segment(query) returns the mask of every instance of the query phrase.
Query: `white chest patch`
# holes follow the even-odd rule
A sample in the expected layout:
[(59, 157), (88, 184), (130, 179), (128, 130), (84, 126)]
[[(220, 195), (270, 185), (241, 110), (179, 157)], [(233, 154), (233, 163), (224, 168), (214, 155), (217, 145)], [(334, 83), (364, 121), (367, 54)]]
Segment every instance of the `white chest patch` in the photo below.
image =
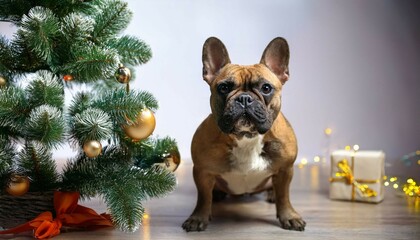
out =
[(269, 163), (261, 154), (263, 150), (263, 135), (258, 135), (253, 138), (243, 138), (237, 141), (237, 146), (232, 149), (230, 160), (231, 171), (223, 173), (221, 176), (226, 183), (229, 190), (234, 194), (254, 193), (256, 189), (266, 179), (272, 175), (272, 173), (269, 168)]

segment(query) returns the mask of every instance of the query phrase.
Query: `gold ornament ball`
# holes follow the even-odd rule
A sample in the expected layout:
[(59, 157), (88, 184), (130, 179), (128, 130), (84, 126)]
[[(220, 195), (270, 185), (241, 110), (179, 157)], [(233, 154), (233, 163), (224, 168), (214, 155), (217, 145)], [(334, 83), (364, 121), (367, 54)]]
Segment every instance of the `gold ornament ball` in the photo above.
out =
[(7, 81), (4, 77), (0, 76), (0, 88), (6, 86), (7, 85)]
[(137, 116), (135, 122), (124, 126), (124, 133), (134, 141), (139, 141), (145, 139), (151, 135), (155, 129), (156, 123), (155, 117), (152, 111), (148, 109), (143, 109)]
[(13, 196), (21, 196), (28, 192), (30, 183), (28, 176), (12, 175), (10, 179), (10, 181), (6, 188), (6, 192)]
[(92, 140), (85, 142), (83, 146), (83, 149), (87, 157), (92, 158), (94, 158), (100, 155), (102, 151), (102, 146), (100, 142), (95, 140)]
[(125, 67), (124, 66), (120, 64), (119, 67), (115, 73), (115, 75), (114, 75), (117, 81), (121, 83), (128, 83), (130, 81), (131, 77), (131, 72), (129, 68)]
[(176, 170), (179, 166), (181, 161), (180, 154), (177, 148), (176, 150), (171, 151), (168, 156), (165, 157), (164, 162), (159, 164), (159, 166), (163, 167), (172, 172), (175, 172)]

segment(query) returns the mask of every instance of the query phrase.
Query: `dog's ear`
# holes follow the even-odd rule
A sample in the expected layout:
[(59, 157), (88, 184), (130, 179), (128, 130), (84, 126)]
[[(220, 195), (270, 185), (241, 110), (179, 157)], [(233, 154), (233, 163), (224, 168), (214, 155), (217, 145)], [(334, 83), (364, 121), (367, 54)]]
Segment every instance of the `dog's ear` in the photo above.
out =
[(215, 79), (220, 69), (230, 62), (229, 56), (226, 48), (220, 40), (215, 37), (209, 37), (205, 42), (203, 46), (202, 58), (203, 68), (203, 78), (209, 85)]
[(261, 59), (260, 63), (266, 65), (280, 80), (283, 85), (289, 78), (289, 71), (288, 67), (290, 54), (289, 51), (289, 47), (287, 42), (284, 38), (278, 37), (270, 42), (264, 51)]

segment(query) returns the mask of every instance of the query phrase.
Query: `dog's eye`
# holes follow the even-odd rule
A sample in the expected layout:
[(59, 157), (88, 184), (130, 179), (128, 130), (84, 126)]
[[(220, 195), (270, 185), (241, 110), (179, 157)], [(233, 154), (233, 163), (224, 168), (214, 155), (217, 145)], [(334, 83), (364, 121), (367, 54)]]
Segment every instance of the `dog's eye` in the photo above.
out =
[(267, 84), (263, 84), (261, 88), (261, 92), (264, 94), (270, 94), (272, 91), (273, 87), (269, 84), (265, 83)]
[(217, 88), (219, 93), (224, 95), (225, 94), (229, 93), (231, 91), (231, 87), (230, 85), (226, 83), (223, 83), (219, 85), (218, 86)]

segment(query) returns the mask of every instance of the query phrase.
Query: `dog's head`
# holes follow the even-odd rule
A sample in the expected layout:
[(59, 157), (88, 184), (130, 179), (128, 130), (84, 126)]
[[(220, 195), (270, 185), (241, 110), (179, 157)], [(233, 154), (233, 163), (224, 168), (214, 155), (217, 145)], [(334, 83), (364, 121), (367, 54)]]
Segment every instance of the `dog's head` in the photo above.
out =
[(270, 129), (280, 110), (281, 106), (281, 92), (283, 84), (288, 80), (289, 76), (288, 66), (289, 58), (289, 48), (286, 40), (282, 38), (275, 38), (268, 45), (264, 51), (259, 64), (247, 66), (231, 64), (227, 50), (223, 43), (218, 39), (214, 37), (209, 37), (204, 44), (202, 57), (203, 65), (203, 78), (210, 85), (211, 93), (211, 105), (212, 113), (216, 120), (219, 127), (224, 133), (236, 135), (238, 138), (247, 137), (252, 137), (258, 134), (264, 134)]

